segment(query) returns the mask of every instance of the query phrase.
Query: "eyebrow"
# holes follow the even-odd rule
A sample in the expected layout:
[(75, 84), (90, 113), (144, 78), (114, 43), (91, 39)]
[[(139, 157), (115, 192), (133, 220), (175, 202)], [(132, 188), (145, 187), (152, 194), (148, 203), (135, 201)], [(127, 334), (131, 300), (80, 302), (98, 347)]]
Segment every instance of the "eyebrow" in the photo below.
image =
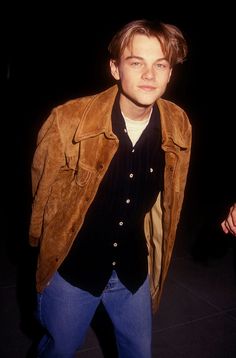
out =
[[(126, 60), (133, 59), (141, 60), (144, 60), (144, 58), (139, 56), (134, 56), (136, 55), (132, 56), (128, 56), (124, 59)], [(168, 62), (167, 58), (163, 57), (164, 58), (160, 58), (156, 60), (157, 62), (162, 61), (163, 61), (163, 60)]]
[(127, 60), (132, 59), (136, 59), (143, 60), (143, 57), (137, 56), (128, 56), (124, 59)]

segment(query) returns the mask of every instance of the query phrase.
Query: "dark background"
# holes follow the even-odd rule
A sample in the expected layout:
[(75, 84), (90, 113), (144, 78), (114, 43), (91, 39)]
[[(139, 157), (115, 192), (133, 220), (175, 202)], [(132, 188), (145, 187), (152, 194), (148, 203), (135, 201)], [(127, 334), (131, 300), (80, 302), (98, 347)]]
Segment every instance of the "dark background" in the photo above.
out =
[(6, 227), (5, 238), (12, 251), (18, 253), (19, 233), (27, 231), (31, 199), (30, 176), (30, 166), (38, 130), (53, 107), (69, 99), (98, 92), (114, 83), (109, 72), (107, 46), (113, 34), (126, 22), (141, 18), (156, 19), (177, 25), (183, 31), (189, 46), (189, 54), (186, 62), (176, 67), (165, 97), (177, 103), (187, 111), (193, 127), (193, 144), (191, 164), (185, 202), (187, 223), (192, 231), (206, 224), (217, 221), (235, 199), (235, 146), (234, 115), (234, 52), (233, 9), (226, 3), (207, 7), (204, 2), (174, 5), (169, 2), (165, 5), (151, 2), (141, 5), (134, 3), (111, 3), (108, 7), (101, 3), (93, 3), (65, 2), (49, 6), (42, 2), (35, 2), (31, 5), (16, 4), (10, 1), (1, 10), (3, 61), (1, 75), (4, 88), (2, 119), (3, 171), (4, 223)]
[(169, 2), (165, 5), (151, 2), (140, 3), (132, 2), (112, 2), (106, 6), (101, 3), (61, 2), (50, 6), (41, 2), (15, 4), (9, 0), (6, 6), (2, 5), (1, 18), (2, 57), (1, 82), (3, 96), (1, 130), (2, 160), (2, 242), (10, 260), (19, 266), (19, 301), (24, 301), (21, 296), (31, 289), (28, 284), (33, 277), (34, 256), (28, 247), (27, 236), (31, 202), (30, 165), (35, 147), (37, 132), (53, 107), (69, 99), (95, 93), (114, 83), (109, 72), (107, 46), (114, 33), (128, 21), (141, 18), (156, 19), (177, 25), (183, 31), (189, 46), (189, 54), (186, 62), (176, 67), (170, 84), (164, 97), (182, 106), (188, 114), (193, 127), (193, 140), (192, 155), (181, 224), (185, 229), (186, 235), (178, 239), (186, 250), (200, 260), (206, 260), (210, 256), (219, 256), (225, 253), (228, 243), (222, 236), (219, 223), (226, 213), (231, 203), (236, 200), (235, 187), (235, 132), (234, 127), (235, 117), (234, 110), (235, 97), (234, 80), (235, 76), (234, 51), (235, 37), (233, 11), (227, 2), (217, 6), (199, 2), (174, 5)]

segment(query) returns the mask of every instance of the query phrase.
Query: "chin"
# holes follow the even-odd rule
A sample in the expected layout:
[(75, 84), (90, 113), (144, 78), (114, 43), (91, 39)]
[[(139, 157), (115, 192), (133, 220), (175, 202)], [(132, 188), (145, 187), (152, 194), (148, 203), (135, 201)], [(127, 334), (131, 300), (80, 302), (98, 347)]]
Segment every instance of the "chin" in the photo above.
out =
[(147, 107), (153, 105), (159, 97), (160, 96), (155, 95), (155, 96), (150, 94), (139, 96), (132, 96), (126, 93), (127, 94), (124, 94), (127, 99), (128, 99), (135, 104), (140, 107)]
[(145, 95), (147, 96), (142, 96), (142, 98), (138, 99), (138, 102), (143, 105), (145, 106), (149, 106), (156, 102), (159, 97), (160, 99), (160, 96), (158, 95), (152, 96), (154, 95)]
[(147, 107), (153, 105), (159, 97), (154, 97), (154, 98), (143, 100), (138, 101), (138, 103), (140, 106), (144, 106)]

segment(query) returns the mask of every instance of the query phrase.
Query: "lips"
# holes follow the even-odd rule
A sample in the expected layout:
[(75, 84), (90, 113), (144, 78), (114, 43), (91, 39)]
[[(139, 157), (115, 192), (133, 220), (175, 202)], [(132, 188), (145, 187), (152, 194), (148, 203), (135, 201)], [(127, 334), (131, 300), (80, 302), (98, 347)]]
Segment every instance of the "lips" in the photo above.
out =
[(141, 90), (148, 91), (152, 91), (156, 90), (156, 87), (150, 86), (138, 86)]

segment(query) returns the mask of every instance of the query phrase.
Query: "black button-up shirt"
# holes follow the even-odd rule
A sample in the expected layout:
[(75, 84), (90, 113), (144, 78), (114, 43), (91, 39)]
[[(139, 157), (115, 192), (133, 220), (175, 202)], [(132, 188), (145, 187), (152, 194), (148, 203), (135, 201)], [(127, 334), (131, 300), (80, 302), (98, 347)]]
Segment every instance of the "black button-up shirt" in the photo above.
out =
[(125, 122), (119, 107), (119, 96), (117, 96), (112, 113), (112, 128), (119, 140), (119, 146), (101, 183), (96, 196), (86, 215), (84, 223), (66, 259), (59, 269), (59, 273), (68, 281), (75, 286), (88, 291), (95, 295), (100, 295), (108, 282), (111, 272), (115, 269), (120, 280), (131, 292), (135, 292), (144, 281), (147, 275), (147, 257), (148, 253), (144, 231), (144, 216), (152, 207), (163, 184), (164, 155), (161, 149), (161, 133), (159, 111), (155, 104), (149, 123), (133, 148), (125, 126)]

